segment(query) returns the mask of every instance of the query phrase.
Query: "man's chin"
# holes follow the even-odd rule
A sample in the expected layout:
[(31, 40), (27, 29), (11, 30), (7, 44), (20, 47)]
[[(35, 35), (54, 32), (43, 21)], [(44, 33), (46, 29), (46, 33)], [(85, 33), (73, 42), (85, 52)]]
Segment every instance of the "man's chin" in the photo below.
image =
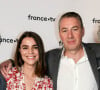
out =
[(65, 50), (71, 51), (75, 51), (79, 48), (74, 47), (70, 47)]

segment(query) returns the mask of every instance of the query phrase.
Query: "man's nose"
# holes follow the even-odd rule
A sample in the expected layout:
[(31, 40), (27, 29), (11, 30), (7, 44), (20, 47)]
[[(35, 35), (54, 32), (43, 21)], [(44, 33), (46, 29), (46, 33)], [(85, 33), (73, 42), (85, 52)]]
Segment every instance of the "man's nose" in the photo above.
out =
[(72, 38), (73, 36), (73, 32), (70, 30), (69, 29), (67, 36), (69, 37), (67, 38)]

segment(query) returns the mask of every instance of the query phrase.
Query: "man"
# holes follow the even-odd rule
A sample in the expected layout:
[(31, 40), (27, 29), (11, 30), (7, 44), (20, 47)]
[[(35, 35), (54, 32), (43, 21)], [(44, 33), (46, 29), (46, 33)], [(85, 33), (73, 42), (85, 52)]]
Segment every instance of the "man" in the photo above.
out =
[(3, 78), (2, 74), (0, 74), (0, 90), (6, 90), (6, 83), (4, 77)]
[(55, 49), (47, 52), (46, 55), (47, 67), (48, 73), (47, 73), (53, 80), (54, 86), (54, 90), (99, 90), (99, 74), (97, 68), (98, 68), (97, 63), (97, 59), (99, 59), (100, 55), (97, 54), (100, 52), (98, 49), (100, 48), (100, 44), (86, 44), (82, 43), (82, 38), (84, 35), (84, 28), (81, 17), (77, 13), (73, 12), (69, 12), (62, 15), (59, 21), (59, 33), (61, 40), (63, 44), (63, 48), (61, 49)]
[[(84, 27), (82, 21), (82, 20), (79, 14), (74, 12), (69, 12), (62, 15), (59, 21), (59, 33), (61, 40), (63, 44), (63, 47), (61, 48), (52, 50), (47, 52), (46, 55), (47, 71), (47, 75), (48, 75), (52, 78), (54, 86), (54, 90), (99, 90), (99, 64), (100, 54), (99, 56), (100, 50), (100, 44), (88, 44), (82, 43), (82, 38), (84, 35)], [(7, 76), (6, 75), (5, 72), (2, 71), (3, 75)], [(7, 70), (8, 72), (8, 69)]]

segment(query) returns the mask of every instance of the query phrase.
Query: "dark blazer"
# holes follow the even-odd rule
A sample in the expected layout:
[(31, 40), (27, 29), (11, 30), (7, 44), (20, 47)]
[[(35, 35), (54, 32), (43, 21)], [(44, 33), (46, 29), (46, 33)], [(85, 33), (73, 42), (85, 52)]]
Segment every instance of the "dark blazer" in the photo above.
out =
[(6, 90), (6, 83), (4, 78), (0, 73), (0, 90)]
[[(60, 59), (62, 51), (62, 50), (60, 47), (59, 49), (55, 49), (51, 50), (46, 53), (46, 57), (47, 71), (47, 75), (48, 75), (52, 78), (53, 82), (54, 86), (53, 84), (54, 90), (57, 90), (57, 80), (59, 65)], [(99, 66), (100, 62), (99, 64), (100, 60), (100, 44), (95, 44), (97, 43), (93, 44), (95, 43), (91, 44), (93, 43), (89, 44), (87, 44), (83, 43), (84, 46), (89, 60), (90, 64), (94, 74), (96, 81), (98, 85), (99, 88), (99, 76), (100, 78), (99, 73), (99, 68), (100, 64)]]

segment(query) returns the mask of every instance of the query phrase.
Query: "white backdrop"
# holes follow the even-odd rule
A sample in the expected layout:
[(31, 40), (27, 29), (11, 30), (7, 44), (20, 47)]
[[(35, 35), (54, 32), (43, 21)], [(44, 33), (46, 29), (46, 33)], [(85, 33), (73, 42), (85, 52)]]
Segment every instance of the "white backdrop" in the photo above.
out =
[[(16, 40), (18, 36), (22, 32), (27, 30), (37, 32), (42, 38), (45, 46), (45, 50), (53, 49), (54, 48), (59, 47), (59, 40), (57, 34), (56, 35), (57, 30), (56, 26), (57, 22), (55, 19), (56, 18), (60, 17), (58, 16), (65, 12), (72, 11), (78, 12), (82, 17), (84, 23), (85, 29), (85, 35), (83, 39), (84, 42), (97, 42), (98, 44), (100, 38), (98, 37), (99, 33), (100, 13), (99, 11), (100, 7), (100, 1), (98, 0), (0, 0), (0, 37), (1, 35), (0, 44), (0, 62), (4, 62), (3, 61), (13, 57), (14, 52), (16, 44)], [(28, 18), (29, 14), (32, 18), (33, 16), (33, 19)], [(39, 21), (37, 18), (38, 16), (40, 19)], [(98, 31), (98, 35), (97, 33)]]

